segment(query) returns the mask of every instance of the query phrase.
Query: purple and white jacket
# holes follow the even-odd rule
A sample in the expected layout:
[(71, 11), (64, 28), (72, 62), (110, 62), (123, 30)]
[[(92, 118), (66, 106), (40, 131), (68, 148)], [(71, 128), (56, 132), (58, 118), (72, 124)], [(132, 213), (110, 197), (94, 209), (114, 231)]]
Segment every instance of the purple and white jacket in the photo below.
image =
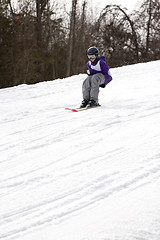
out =
[(109, 67), (106, 62), (106, 58), (104, 56), (100, 56), (102, 57), (96, 58), (98, 59), (94, 62), (89, 61), (87, 65), (88, 65), (88, 70), (89, 68), (90, 75), (93, 75), (97, 73), (102, 73), (105, 77), (105, 84), (100, 85), (100, 87), (106, 88), (105, 87), (112, 79), (112, 77), (109, 70)]

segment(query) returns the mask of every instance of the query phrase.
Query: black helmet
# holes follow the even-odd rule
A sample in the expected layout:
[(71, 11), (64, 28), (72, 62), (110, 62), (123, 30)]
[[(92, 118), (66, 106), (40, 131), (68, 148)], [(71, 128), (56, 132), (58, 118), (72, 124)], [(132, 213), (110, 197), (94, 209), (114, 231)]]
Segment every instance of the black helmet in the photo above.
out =
[(99, 50), (95, 47), (90, 47), (87, 51), (88, 58), (91, 58), (88, 56), (95, 56), (97, 58), (99, 54)]

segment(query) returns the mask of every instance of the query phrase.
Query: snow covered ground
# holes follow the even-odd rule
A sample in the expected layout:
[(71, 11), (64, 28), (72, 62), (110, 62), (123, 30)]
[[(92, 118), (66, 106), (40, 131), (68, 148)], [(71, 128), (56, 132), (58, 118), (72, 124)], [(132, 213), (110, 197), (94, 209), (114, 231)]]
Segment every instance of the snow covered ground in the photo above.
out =
[(160, 240), (160, 234), (160, 61), (156, 61), (111, 69), (114, 80), (104, 89), (100, 89), (100, 102), (103, 107), (76, 113), (67, 110), (63, 108), (78, 106), (82, 100), (81, 91), (81, 86), (86, 75), (73, 76), (69, 78), (27, 86), (25, 85), (0, 90), (0, 239), (7, 240), (106, 240)]

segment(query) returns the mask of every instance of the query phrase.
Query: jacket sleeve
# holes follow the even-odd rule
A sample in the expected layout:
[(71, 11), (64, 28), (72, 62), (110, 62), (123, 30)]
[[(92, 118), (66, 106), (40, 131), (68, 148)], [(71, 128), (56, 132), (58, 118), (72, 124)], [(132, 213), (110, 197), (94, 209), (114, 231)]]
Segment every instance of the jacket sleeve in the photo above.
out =
[(101, 61), (100, 63), (101, 69), (102, 74), (105, 76), (105, 84), (104, 84), (100, 86), (104, 88), (112, 79), (112, 76), (110, 74), (109, 67), (105, 61)]
[(101, 70), (102, 74), (107, 75), (108, 75), (109, 67), (106, 63), (107, 62), (102, 61), (100, 62)]

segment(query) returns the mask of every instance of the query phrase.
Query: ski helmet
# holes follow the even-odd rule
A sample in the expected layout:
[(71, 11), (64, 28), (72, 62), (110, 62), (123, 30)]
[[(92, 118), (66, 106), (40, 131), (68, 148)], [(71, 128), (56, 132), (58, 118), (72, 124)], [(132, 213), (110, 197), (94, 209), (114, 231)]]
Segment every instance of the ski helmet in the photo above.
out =
[(95, 47), (90, 47), (87, 51), (87, 55), (89, 59), (91, 58), (95, 58), (96, 57), (97, 58), (99, 54), (99, 50)]

